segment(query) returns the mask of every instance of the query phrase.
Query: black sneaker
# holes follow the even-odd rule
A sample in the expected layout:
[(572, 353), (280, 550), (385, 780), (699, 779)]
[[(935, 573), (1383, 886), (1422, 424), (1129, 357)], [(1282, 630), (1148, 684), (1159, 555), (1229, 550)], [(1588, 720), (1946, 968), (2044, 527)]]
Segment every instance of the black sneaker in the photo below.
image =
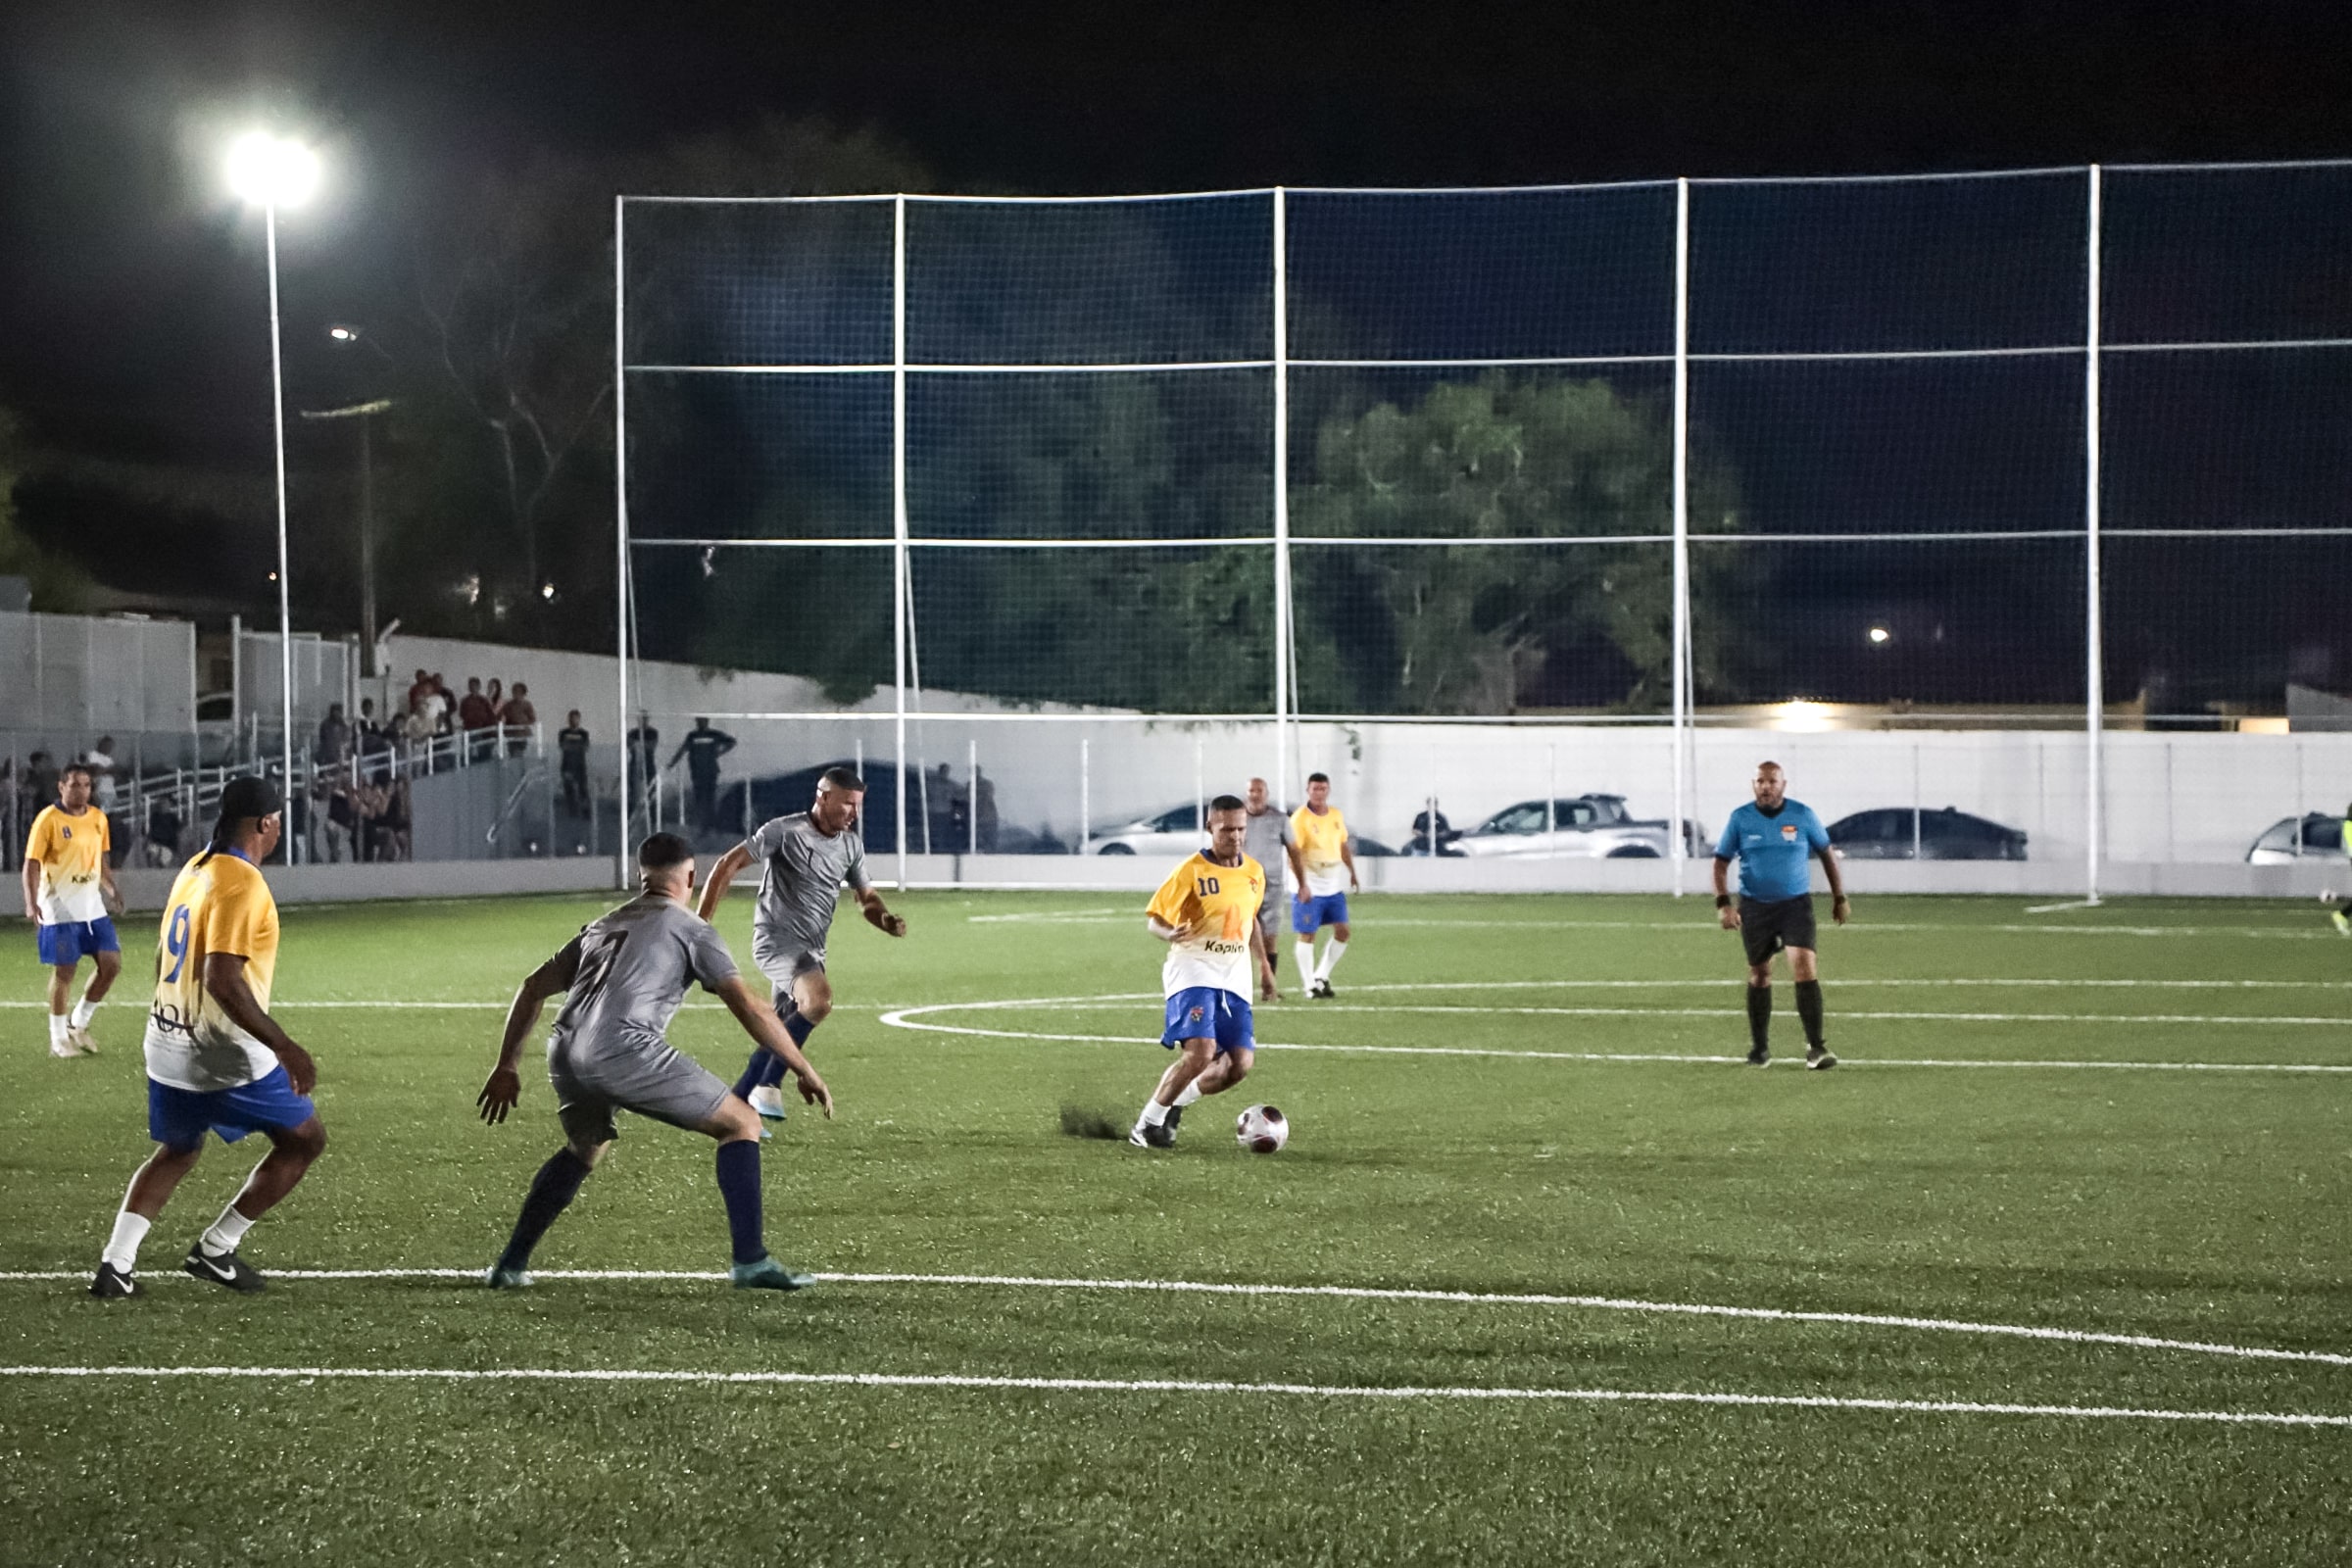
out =
[(1314, 999), (1330, 1000), (1335, 998), (1336, 994), (1327, 979), (1319, 979), (1314, 982), (1310, 995)]
[(99, 1299), (126, 1298), (139, 1293), (131, 1275), (108, 1262), (101, 1261), (88, 1293)]
[(1806, 1054), (1806, 1067), (1811, 1070), (1822, 1070), (1836, 1067), (1838, 1059), (1822, 1045), (1810, 1046)]
[(1175, 1140), (1173, 1131), (1164, 1125), (1139, 1124), (1130, 1132), (1129, 1141), (1133, 1146), (1164, 1150), (1173, 1148)]
[(200, 1243), (192, 1249), (182, 1264), (186, 1272), (196, 1278), (220, 1285), (240, 1294), (257, 1294), (266, 1290), (266, 1280), (259, 1271), (244, 1263), (236, 1250), (218, 1255), (206, 1253)]
[(1765, 1045), (1757, 1045), (1752, 1047), (1745, 1059), (1750, 1066), (1762, 1067), (1768, 1064), (1769, 1051)]
[(1172, 1143), (1181, 1121), (1183, 1110), (1182, 1106), (1170, 1106), (1166, 1112), (1162, 1124)]

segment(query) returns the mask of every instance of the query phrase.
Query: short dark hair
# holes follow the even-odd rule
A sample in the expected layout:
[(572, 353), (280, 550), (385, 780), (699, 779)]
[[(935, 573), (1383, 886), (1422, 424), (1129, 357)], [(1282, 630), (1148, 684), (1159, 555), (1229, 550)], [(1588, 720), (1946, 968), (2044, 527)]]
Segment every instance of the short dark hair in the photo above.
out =
[(1247, 805), (1242, 798), (1229, 794), (1220, 794), (1212, 799), (1208, 804), (1209, 812), (1232, 811), (1247, 811)]
[(1328, 774), (1318, 771), (1309, 774), (1306, 781), (1309, 785), (1317, 782), (1328, 784), (1330, 780)]
[(866, 784), (855, 770), (847, 766), (835, 765), (826, 768), (819, 777), (818, 786), (820, 790), (828, 789), (846, 792), (865, 792)]
[(693, 848), (683, 836), (667, 832), (658, 832), (647, 837), (640, 846), (637, 858), (641, 869), (649, 871), (665, 871), (686, 863), (694, 858)]
[(75, 774), (79, 774), (94, 784), (95, 770), (85, 763), (77, 760), (67, 763), (59, 772), (60, 782)]

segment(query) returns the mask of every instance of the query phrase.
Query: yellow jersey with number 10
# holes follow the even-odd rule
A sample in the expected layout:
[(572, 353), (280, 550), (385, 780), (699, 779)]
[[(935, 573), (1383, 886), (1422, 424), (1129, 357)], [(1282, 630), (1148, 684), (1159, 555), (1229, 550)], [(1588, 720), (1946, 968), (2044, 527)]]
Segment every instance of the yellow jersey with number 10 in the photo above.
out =
[(1247, 1000), (1251, 994), (1252, 969), (1249, 939), (1264, 895), (1265, 875), (1258, 862), (1245, 854), (1237, 865), (1223, 865), (1199, 853), (1178, 866), (1154, 894), (1147, 913), (1186, 933), (1171, 944), (1163, 967), (1163, 994), (1170, 997), (1195, 986), (1227, 990)]
[(182, 868), (172, 887), (160, 931), (156, 985), (144, 1045), (148, 1077), (168, 1086), (209, 1093), (257, 1082), (278, 1066), (277, 1056), (228, 1016), (204, 987), (207, 958), (218, 954), (244, 957), (244, 979), (264, 1011), (270, 1006), (280, 924), (274, 901), (259, 868), (233, 853), (224, 851)]
[(1343, 813), (1335, 808), (1318, 814), (1303, 805), (1292, 816), (1293, 837), (1298, 848), (1309, 897), (1322, 898), (1348, 891), (1348, 869), (1341, 852), (1348, 836)]

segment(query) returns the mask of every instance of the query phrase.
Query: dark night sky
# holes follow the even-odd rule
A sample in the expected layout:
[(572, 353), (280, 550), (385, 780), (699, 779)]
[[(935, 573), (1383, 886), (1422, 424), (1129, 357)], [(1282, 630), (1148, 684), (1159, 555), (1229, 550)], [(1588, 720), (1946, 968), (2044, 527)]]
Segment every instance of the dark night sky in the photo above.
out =
[(619, 152), (776, 114), (820, 114), (893, 137), (955, 188), (1076, 192), (1273, 183), (1480, 183), (1641, 176), (1919, 170), (2160, 158), (2352, 155), (2352, 11), (2341, 5), (2048, 4), (1357, 6), (1326, 14), (1249, 5), (1047, 11), (987, 7), (724, 5), (126, 4), (80, 0), (14, 14), (0, 94), (0, 397), (53, 445), (142, 436), (196, 459), (253, 451), (267, 425), (257, 227), (219, 197), (206, 135), (266, 110), (321, 131), (340, 160), (335, 197), (287, 225), (286, 261), (306, 317), (332, 318), (339, 285), (397, 248), (403, 216), (444, 186), (541, 152)]

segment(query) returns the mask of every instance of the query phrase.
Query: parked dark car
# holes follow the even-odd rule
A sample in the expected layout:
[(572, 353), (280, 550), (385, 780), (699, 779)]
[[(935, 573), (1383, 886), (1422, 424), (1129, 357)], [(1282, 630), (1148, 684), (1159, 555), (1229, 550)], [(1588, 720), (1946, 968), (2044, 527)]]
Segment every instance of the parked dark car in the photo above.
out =
[(1848, 859), (2022, 860), (2027, 859), (2027, 833), (1948, 807), (1940, 809), (1886, 808), (1861, 811), (1842, 818), (1827, 827), (1831, 842)]

